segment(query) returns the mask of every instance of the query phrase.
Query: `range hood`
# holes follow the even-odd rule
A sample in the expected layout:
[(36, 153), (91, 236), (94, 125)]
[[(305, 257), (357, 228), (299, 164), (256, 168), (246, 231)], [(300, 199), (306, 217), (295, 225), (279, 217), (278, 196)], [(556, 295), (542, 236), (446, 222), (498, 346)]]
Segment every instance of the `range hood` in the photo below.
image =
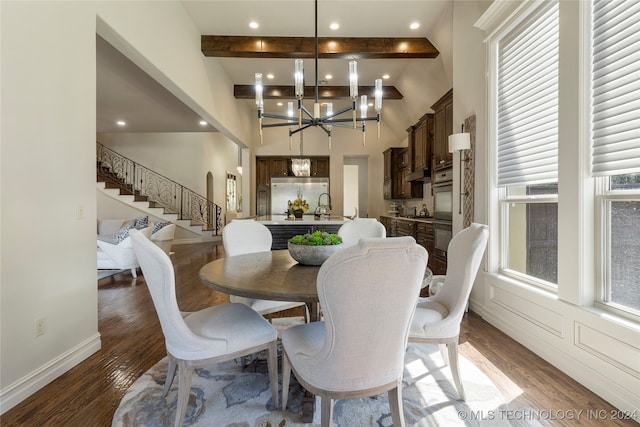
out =
[(405, 181), (409, 182), (414, 181), (427, 182), (431, 182), (431, 169), (429, 168), (423, 168), (425, 169), (415, 171), (410, 173), (405, 176)]

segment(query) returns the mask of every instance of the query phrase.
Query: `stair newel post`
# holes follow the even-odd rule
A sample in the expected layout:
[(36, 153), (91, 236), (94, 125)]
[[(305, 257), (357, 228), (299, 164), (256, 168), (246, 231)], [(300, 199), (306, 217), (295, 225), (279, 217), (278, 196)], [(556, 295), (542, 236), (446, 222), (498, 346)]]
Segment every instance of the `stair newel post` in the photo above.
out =
[(134, 162), (132, 163), (132, 167), (133, 173), (132, 171), (133, 177), (133, 182), (132, 180), (133, 187), (134, 198), (135, 196), (136, 189), (137, 183), (137, 172), (136, 163)]
[(180, 192), (180, 218), (182, 219), (184, 218), (183, 213), (183, 197), (184, 189), (181, 185), (179, 188)]

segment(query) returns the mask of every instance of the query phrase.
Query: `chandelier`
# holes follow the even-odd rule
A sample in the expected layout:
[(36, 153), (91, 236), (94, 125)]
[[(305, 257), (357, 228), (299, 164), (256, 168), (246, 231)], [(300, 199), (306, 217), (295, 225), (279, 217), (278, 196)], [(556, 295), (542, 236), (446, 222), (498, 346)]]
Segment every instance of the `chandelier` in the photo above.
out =
[[(333, 103), (326, 103), (325, 115), (321, 115), (321, 108), (318, 95), (318, 33), (317, 0), (315, 2), (315, 99), (312, 113), (303, 105), (304, 89), (304, 72), (302, 59), (296, 59), (294, 63), (294, 89), (297, 102), (297, 121), (294, 115), (294, 102), (288, 101), (287, 115), (268, 114), (264, 112), (262, 73), (255, 73), (255, 100), (258, 111), (260, 134), (260, 143), (263, 143), (263, 128), (289, 126), (289, 145), (291, 150), (292, 136), (312, 126), (321, 128), (328, 136), (329, 150), (331, 146), (331, 137), (333, 126), (353, 129), (362, 131), (362, 141), (365, 146), (365, 121), (377, 121), (377, 136), (380, 137), (380, 114), (382, 107), (382, 79), (375, 79), (374, 102), (375, 116), (367, 117), (368, 104), (367, 95), (360, 95), (360, 117), (357, 117), (358, 86), (357, 61), (349, 61), (349, 76), (351, 105), (335, 112), (333, 110)], [(270, 123), (263, 123), (264, 118), (279, 120), (282, 122)], [(342, 115), (351, 111), (352, 118), (338, 118)]]

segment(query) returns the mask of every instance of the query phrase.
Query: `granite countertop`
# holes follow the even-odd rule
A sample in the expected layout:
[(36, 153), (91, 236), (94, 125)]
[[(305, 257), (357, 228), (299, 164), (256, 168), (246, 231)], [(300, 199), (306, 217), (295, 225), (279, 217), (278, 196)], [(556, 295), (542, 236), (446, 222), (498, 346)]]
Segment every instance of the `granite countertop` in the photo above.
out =
[(429, 223), (436, 222), (442, 222), (437, 220), (430, 216), (428, 217), (418, 217), (420, 216), (412, 217), (400, 216), (382, 215), (382, 217), (384, 217), (402, 220), (409, 221), (425, 222)]
[(287, 219), (286, 215), (275, 215), (259, 216), (256, 220), (266, 225), (300, 225), (323, 224), (342, 224), (350, 220), (340, 216), (332, 216), (319, 218), (315, 218), (313, 214), (309, 215), (303, 215), (303, 218), (297, 219)]

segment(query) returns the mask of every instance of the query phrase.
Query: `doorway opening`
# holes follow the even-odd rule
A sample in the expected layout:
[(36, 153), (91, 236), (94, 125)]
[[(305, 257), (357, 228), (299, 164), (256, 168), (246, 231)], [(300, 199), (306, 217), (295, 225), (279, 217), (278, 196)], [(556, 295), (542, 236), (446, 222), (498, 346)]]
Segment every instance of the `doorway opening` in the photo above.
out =
[(368, 156), (344, 156), (343, 177), (343, 216), (369, 217), (369, 197), (368, 174)]

